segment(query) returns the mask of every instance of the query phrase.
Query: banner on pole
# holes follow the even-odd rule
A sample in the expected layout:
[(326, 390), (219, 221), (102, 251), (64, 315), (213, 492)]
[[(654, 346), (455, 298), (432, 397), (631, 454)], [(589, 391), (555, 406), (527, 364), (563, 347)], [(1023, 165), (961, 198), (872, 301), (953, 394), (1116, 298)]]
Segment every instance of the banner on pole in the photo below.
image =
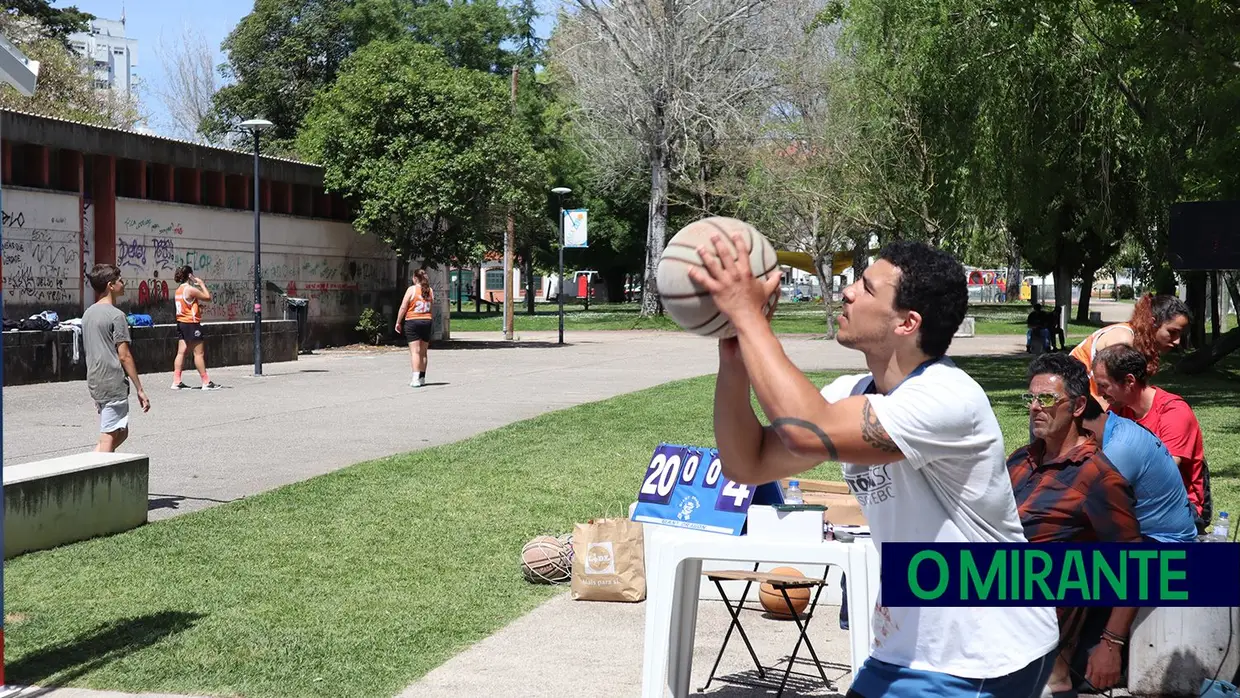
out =
[(564, 247), (569, 248), (588, 248), (587, 239), (587, 209), (576, 209), (574, 210), (565, 210), (563, 223), (565, 240)]

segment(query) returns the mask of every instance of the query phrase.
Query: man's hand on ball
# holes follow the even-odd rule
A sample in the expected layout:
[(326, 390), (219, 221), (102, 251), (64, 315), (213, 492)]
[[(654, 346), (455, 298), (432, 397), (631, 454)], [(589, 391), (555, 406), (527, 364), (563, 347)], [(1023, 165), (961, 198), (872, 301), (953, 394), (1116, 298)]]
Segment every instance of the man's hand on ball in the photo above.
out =
[(690, 279), (710, 293), (717, 309), (729, 318), (733, 324), (746, 320), (767, 317), (766, 302), (779, 287), (782, 273), (776, 271), (768, 275), (768, 279), (760, 280), (754, 276), (750, 265), (749, 248), (744, 235), (735, 232), (731, 237), (736, 249), (732, 251), (719, 234), (712, 236), (713, 249), (707, 245), (699, 246), (697, 251), (703, 262), (702, 268), (694, 267), (689, 270)]

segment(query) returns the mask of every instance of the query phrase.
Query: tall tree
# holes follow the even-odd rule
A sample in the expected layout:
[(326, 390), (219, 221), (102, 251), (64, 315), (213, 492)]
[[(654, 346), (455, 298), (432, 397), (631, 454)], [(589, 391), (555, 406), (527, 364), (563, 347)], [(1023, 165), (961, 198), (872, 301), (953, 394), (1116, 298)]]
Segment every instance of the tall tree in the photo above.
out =
[(356, 47), (353, 28), (342, 17), (349, 0), (256, 0), (253, 11), (239, 22), (221, 45), (229, 61), (221, 69), (222, 77), (233, 82), (215, 92), (212, 111), (203, 130), (212, 137), (222, 137), (233, 132), (240, 122), (253, 118), (267, 118), (275, 124), (266, 136), (268, 152), (289, 153), (302, 119), (309, 109), (315, 93), (333, 82), (341, 64)]
[(861, 174), (856, 183), (862, 196), (857, 211), (882, 238), (916, 237), (938, 245), (952, 245), (969, 215), (962, 193), (974, 105), (969, 85), (956, 73), (961, 57), (973, 40), (952, 18), (962, 1), (908, 3), (897, 0), (854, 0), (832, 2), (822, 14), (822, 22), (843, 22), (844, 29), (839, 50), (849, 66), (840, 83), (840, 96), (856, 134), (847, 162)]
[(378, 235), (405, 257), (418, 257), (436, 265), (481, 242), (493, 250), (508, 206), (527, 216), (545, 206), (546, 164), (530, 145), (529, 134), (511, 114), (507, 85), (493, 74), (452, 66), (441, 51), (406, 39), (398, 42), (373, 41), (346, 60), (336, 82), (317, 96), (299, 138), (299, 149), (325, 166), (325, 186), (357, 203), (354, 225), (359, 232)]
[(676, 176), (692, 169), (691, 150), (726, 140), (751, 128), (754, 105), (769, 106), (771, 57), (786, 49), (786, 43), (770, 29), (787, 26), (779, 14), (793, 12), (798, 3), (782, 0), (574, 0), (575, 14), (562, 16), (552, 43), (553, 56), (568, 77), (567, 86), (593, 157), (620, 180), (635, 169), (649, 176), (649, 199), (642, 315), (653, 315), (659, 310), (655, 271), (665, 243), (669, 216), (669, 191)]

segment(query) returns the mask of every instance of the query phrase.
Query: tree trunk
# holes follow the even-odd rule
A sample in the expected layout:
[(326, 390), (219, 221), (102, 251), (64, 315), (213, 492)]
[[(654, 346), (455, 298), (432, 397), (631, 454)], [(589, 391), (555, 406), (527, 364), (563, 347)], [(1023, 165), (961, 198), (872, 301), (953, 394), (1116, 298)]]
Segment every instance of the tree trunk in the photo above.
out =
[(1055, 287), (1055, 306), (1057, 310), (1055, 320), (1057, 326), (1066, 330), (1066, 321), (1071, 309), (1071, 299), (1073, 272), (1066, 263), (1060, 262), (1053, 272), (1053, 279)]
[(1089, 317), (1090, 302), (1092, 297), (1092, 286), (1098, 270), (1086, 267), (1082, 274), (1082, 282), (1081, 293), (1076, 312), (1076, 323), (1087, 323)]
[[(833, 257), (819, 258), (815, 260), (816, 275), (822, 288), (826, 328), (825, 338), (833, 339), (837, 333), (835, 309), (833, 294), (833, 277), (830, 273), (833, 269)], [(827, 255), (833, 255), (829, 251)]]
[(1195, 320), (1189, 327), (1189, 349), (1202, 349), (1205, 345), (1205, 312), (1207, 300), (1206, 277), (1204, 272), (1193, 272), (1185, 273), (1187, 285), (1186, 302)]
[(1234, 272), (1223, 272), (1222, 276), (1231, 300), (1231, 310), (1236, 312), (1240, 320), (1240, 273)]
[(1218, 271), (1212, 271), (1210, 274), (1210, 296), (1209, 300), (1210, 304), (1211, 332), (1211, 345), (1217, 342), (1221, 333), (1220, 326), (1220, 307), (1219, 278), (1220, 276)]
[(533, 247), (527, 249), (526, 254), (525, 274), (526, 284), (526, 296), (527, 314), (532, 316), (535, 315), (535, 293), (534, 276), (532, 263), (533, 257)]
[(1021, 261), (1020, 251), (1015, 236), (1008, 231), (1007, 235), (1008, 249), (1008, 263), (1006, 273), (1006, 296), (1005, 301), (1019, 300), (1022, 286), (1021, 271), (1020, 265)]
[(606, 267), (603, 271), (603, 280), (606, 286), (607, 300), (610, 303), (624, 302), (624, 294), (627, 277), (627, 269), (622, 266)]
[(1230, 331), (1220, 337), (1218, 341), (1207, 347), (1194, 351), (1177, 364), (1177, 372), (1185, 374), (1200, 374), (1228, 355), (1240, 348), (1240, 327)]
[(853, 262), (854, 280), (859, 279), (868, 266), (868, 239), (859, 239), (854, 241), (852, 253)]
[(652, 146), (650, 161), (651, 169), (651, 184), (648, 220), (648, 234), (646, 248), (646, 258), (641, 317), (649, 317), (660, 314), (662, 309), (657, 290), (657, 267), (664, 248), (666, 235), (668, 200), (668, 155), (665, 141)]

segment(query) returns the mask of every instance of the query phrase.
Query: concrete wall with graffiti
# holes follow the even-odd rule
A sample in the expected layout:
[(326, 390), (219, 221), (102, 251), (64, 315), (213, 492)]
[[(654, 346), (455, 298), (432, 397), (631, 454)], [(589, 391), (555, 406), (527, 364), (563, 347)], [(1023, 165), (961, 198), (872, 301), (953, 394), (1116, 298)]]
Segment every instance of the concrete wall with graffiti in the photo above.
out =
[[(205, 322), (251, 319), (254, 302), (253, 213), (118, 197), (116, 204), (116, 261), (128, 284), (124, 310), (150, 314), (157, 324), (174, 321), (175, 269), (187, 263), (205, 281), (215, 298), (203, 307)], [(408, 281), (396, 278), (397, 263), (391, 249), (376, 238), (356, 233), (348, 223), (265, 213), (261, 217), (262, 308), (265, 320), (284, 317), (283, 295), (309, 299), (310, 339), (312, 347), (354, 340), (353, 329), (364, 307), (373, 307), (393, 316)], [(3, 194), (3, 288), (5, 317), (16, 320), (47, 310), (58, 312), (61, 320), (78, 317), (94, 296), (83, 274), (94, 262), (94, 210), (76, 195), (5, 186)], [(448, 328), (440, 326), (436, 337), (446, 336)]]
[[(204, 306), (204, 321), (250, 319), (254, 300), (254, 257), (253, 214), (166, 203), (117, 198), (117, 264), (130, 280), (132, 299), (158, 322), (173, 321), (176, 269), (182, 265), (190, 265), (196, 275), (205, 280), (214, 300)], [(396, 262), (392, 251), (378, 239), (356, 233), (347, 223), (263, 213), (261, 220), (262, 307), (265, 318), (283, 317), (282, 294), (309, 299), (309, 316), (312, 328), (354, 326), (363, 308), (378, 304), (401, 284), (395, 279)]]
[(6, 318), (18, 320), (46, 310), (57, 312), (62, 320), (81, 314), (83, 291), (83, 260), (90, 258), (88, 250), (84, 249), (81, 233), (83, 226), (80, 198), (76, 195), (5, 187), (3, 194), (3, 293)]

